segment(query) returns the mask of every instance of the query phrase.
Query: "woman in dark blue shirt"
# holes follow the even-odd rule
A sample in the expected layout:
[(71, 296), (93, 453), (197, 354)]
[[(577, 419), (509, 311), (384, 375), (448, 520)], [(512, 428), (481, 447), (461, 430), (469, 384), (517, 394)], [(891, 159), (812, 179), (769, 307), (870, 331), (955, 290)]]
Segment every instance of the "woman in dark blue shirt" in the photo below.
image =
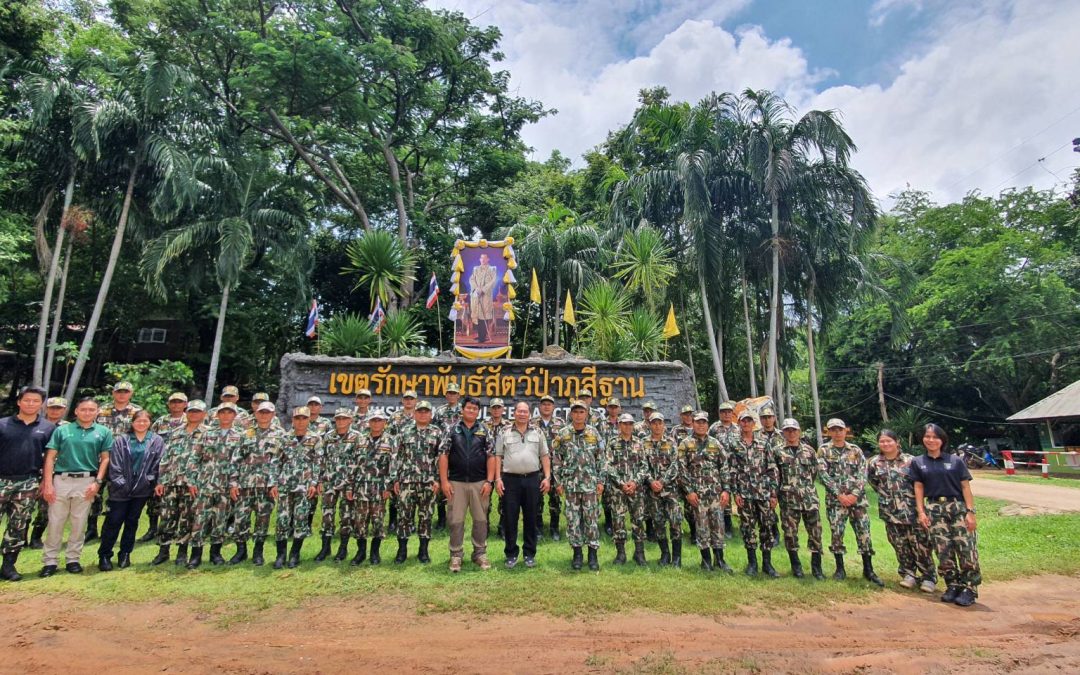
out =
[(123, 527), (118, 560), (118, 567), (123, 568), (129, 567), (138, 525), (144, 506), (152, 494), (157, 481), (159, 464), (164, 450), (164, 443), (162, 437), (148, 430), (152, 421), (148, 411), (140, 410), (134, 415), (129, 433), (116, 437), (111, 454), (108, 469), (109, 493), (109, 509), (101, 535), (99, 550), (99, 569), (104, 572), (114, 569), (111, 560), (115, 543)]

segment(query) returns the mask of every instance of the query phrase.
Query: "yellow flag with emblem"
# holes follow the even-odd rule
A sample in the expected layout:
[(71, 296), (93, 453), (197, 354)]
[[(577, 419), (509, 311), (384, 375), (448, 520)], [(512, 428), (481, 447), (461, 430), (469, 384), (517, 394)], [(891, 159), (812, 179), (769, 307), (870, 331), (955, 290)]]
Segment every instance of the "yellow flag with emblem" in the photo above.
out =
[(535, 268), (532, 270), (530, 292), (530, 302), (537, 304), (541, 304), (542, 300), (536, 272)]
[(663, 330), (663, 335), (664, 339), (671, 339), (681, 334), (677, 324), (672, 303), (669, 307), (669, 311)]
[(564, 310), (563, 321), (570, 325), (576, 325), (576, 319), (570, 293), (569, 289), (567, 292)]

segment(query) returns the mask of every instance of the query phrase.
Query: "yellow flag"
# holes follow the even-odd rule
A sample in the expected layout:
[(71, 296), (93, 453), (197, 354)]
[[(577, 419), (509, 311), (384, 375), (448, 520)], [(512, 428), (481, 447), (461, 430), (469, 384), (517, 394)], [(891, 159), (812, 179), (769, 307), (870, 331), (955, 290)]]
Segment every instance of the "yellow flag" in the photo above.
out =
[(577, 325), (569, 289), (567, 292), (564, 310), (563, 321), (570, 325)]
[(530, 302), (537, 304), (541, 304), (542, 300), (535, 267), (532, 272), (530, 291)]
[(669, 311), (663, 330), (663, 335), (664, 339), (671, 339), (681, 334), (677, 324), (673, 308), (673, 303), (669, 307)]

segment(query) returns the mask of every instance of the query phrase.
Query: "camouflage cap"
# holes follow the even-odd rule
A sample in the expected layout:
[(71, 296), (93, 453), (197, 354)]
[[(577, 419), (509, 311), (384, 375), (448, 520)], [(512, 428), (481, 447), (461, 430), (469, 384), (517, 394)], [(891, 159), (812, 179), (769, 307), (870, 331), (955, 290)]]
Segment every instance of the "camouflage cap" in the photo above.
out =
[(719, 412), (727, 411), (734, 411), (735, 407), (734, 403), (730, 401), (723, 401), (718, 407)]
[(767, 416), (771, 416), (775, 417), (776, 414), (774, 409), (770, 406), (764, 406), (759, 413), (759, 416), (763, 417)]
[(269, 401), (270, 399), (268, 392), (256, 392), (252, 398), (252, 402)]
[(592, 388), (584, 388), (579, 391), (579, 396), (585, 397), (583, 396), (593, 397), (593, 393), (591, 389)]
[(693, 417), (693, 421), (697, 422), (698, 421), (702, 421), (709, 422), (709, 416), (707, 412), (703, 411), (697, 411)]
[(498, 407), (505, 407), (503, 399), (499, 398), (492, 398), (489, 403), (489, 408)]
[(266, 401), (262, 401), (258, 406), (254, 412), (276, 412), (276, 406), (272, 402)]
[(311, 416), (310, 409), (306, 406), (299, 406), (294, 408), (292, 412), (292, 418), (303, 417), (308, 418)]
[(423, 410), (429, 411), (433, 410), (432, 406), (430, 402), (426, 400), (422, 400), (417, 403), (415, 410), (419, 412)]
[(691, 414), (695, 412), (695, 407), (689, 404), (683, 406), (680, 410), (680, 414), (685, 414), (689, 413)]
[(370, 398), (372, 395), (371, 390), (367, 388), (363, 388), (358, 390), (356, 394), (356, 398), (365, 396)]
[(62, 397), (49, 397), (46, 402), (46, 407), (52, 408), (53, 407), (61, 407), (65, 408), (68, 407), (68, 403), (66, 399)]
[(827, 429), (839, 428), (846, 429), (847, 426), (843, 420), (838, 418), (832, 418), (827, 421), (826, 426)]
[(234, 396), (239, 397), (239, 391), (237, 386), (231, 385), (223, 387), (221, 392), (221, 396)]
[(387, 413), (382, 409), (377, 409), (369, 413), (368, 418), (368, 422), (378, 420), (386, 421), (388, 417)]
[(306, 403), (309, 404), (314, 403), (321, 406), (323, 403), (320, 397), (316, 395), (312, 395), (307, 399)]
[(416, 390), (411, 389), (406, 391), (402, 394), (402, 398), (418, 398)]
[(460, 386), (455, 382), (450, 382), (446, 388), (446, 393), (461, 393)]
[(643, 410), (656, 410), (657, 407), (654, 401), (648, 400), (642, 404)]
[(177, 401), (188, 402), (188, 397), (182, 392), (174, 392), (168, 397), (167, 402)]
[(341, 407), (336, 409), (333, 418), (354, 418), (354, 413), (352, 408), (345, 407)]
[(570, 402), (570, 408), (572, 409), (576, 408), (589, 409), (585, 402), (579, 399), (572, 399)]
[(545, 395), (540, 398), (540, 402), (548, 402), (555, 403), (555, 398), (550, 395)]
[(754, 421), (755, 417), (751, 411), (747, 408), (740, 412), (738, 416), (738, 420), (741, 421), (745, 419), (750, 419)]
[(112, 389), (114, 392), (119, 391), (133, 391), (134, 387), (130, 382), (126, 381), (120, 381), (115, 384)]
[(189, 401), (185, 409), (187, 411), (194, 411), (205, 412), (207, 409), (205, 402), (198, 399)]
[(620, 424), (629, 423), (633, 424), (635, 421), (634, 416), (628, 413), (622, 413), (618, 418), (618, 423)]
[(224, 411), (228, 411), (237, 412), (238, 410), (237, 406), (232, 402), (222, 402), (217, 408), (216, 413), (219, 414)]
[(621, 407), (621, 401), (617, 398), (612, 397), (608, 399), (606, 403), (606, 407)]
[(786, 430), (790, 429), (801, 430), (800, 424), (796, 419), (792, 418), (785, 418), (782, 422), (781, 426), (781, 430)]
[(661, 421), (665, 421), (665, 418), (663, 414), (659, 412), (653, 412), (648, 418), (648, 422)]

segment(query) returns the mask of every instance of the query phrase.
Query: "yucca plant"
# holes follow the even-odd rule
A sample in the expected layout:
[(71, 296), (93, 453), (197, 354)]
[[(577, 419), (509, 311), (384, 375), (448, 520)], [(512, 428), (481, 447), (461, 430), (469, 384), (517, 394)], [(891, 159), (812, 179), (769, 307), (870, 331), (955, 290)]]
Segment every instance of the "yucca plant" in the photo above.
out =
[(618, 248), (613, 266), (615, 270), (615, 277), (624, 280), (628, 291), (641, 293), (650, 309), (655, 309), (665, 290), (676, 274), (676, 268), (670, 250), (659, 231), (647, 224), (635, 230), (626, 232)]
[(377, 355), (378, 337), (370, 327), (368, 318), (357, 314), (347, 313), (333, 316), (320, 327), (320, 334), (318, 344), (318, 349), (321, 354), (330, 356), (372, 357)]
[(341, 270), (341, 275), (355, 275), (356, 281), (354, 289), (366, 288), (369, 292), (371, 309), (374, 309), (377, 298), (382, 300), (383, 306), (390, 306), (392, 297), (401, 295), (403, 282), (407, 280), (415, 280), (415, 254), (403, 245), (398, 238), (389, 232), (380, 230), (372, 230), (348, 244), (346, 251), (349, 264)]
[(664, 348), (663, 323), (659, 318), (650, 311), (644, 308), (636, 308), (631, 314), (628, 328), (625, 338), (628, 343), (633, 359), (641, 361), (652, 361), (660, 359)]
[(583, 292), (580, 310), (582, 333), (586, 343), (596, 352), (607, 353), (611, 351), (616, 341), (628, 331), (630, 314), (629, 309), (629, 298), (623, 288), (609, 280), (600, 280), (588, 286)]
[(387, 313), (385, 322), (381, 330), (380, 338), (383, 352), (390, 357), (404, 356), (417, 352), (425, 343), (424, 337), (415, 318), (407, 311), (392, 311)]

